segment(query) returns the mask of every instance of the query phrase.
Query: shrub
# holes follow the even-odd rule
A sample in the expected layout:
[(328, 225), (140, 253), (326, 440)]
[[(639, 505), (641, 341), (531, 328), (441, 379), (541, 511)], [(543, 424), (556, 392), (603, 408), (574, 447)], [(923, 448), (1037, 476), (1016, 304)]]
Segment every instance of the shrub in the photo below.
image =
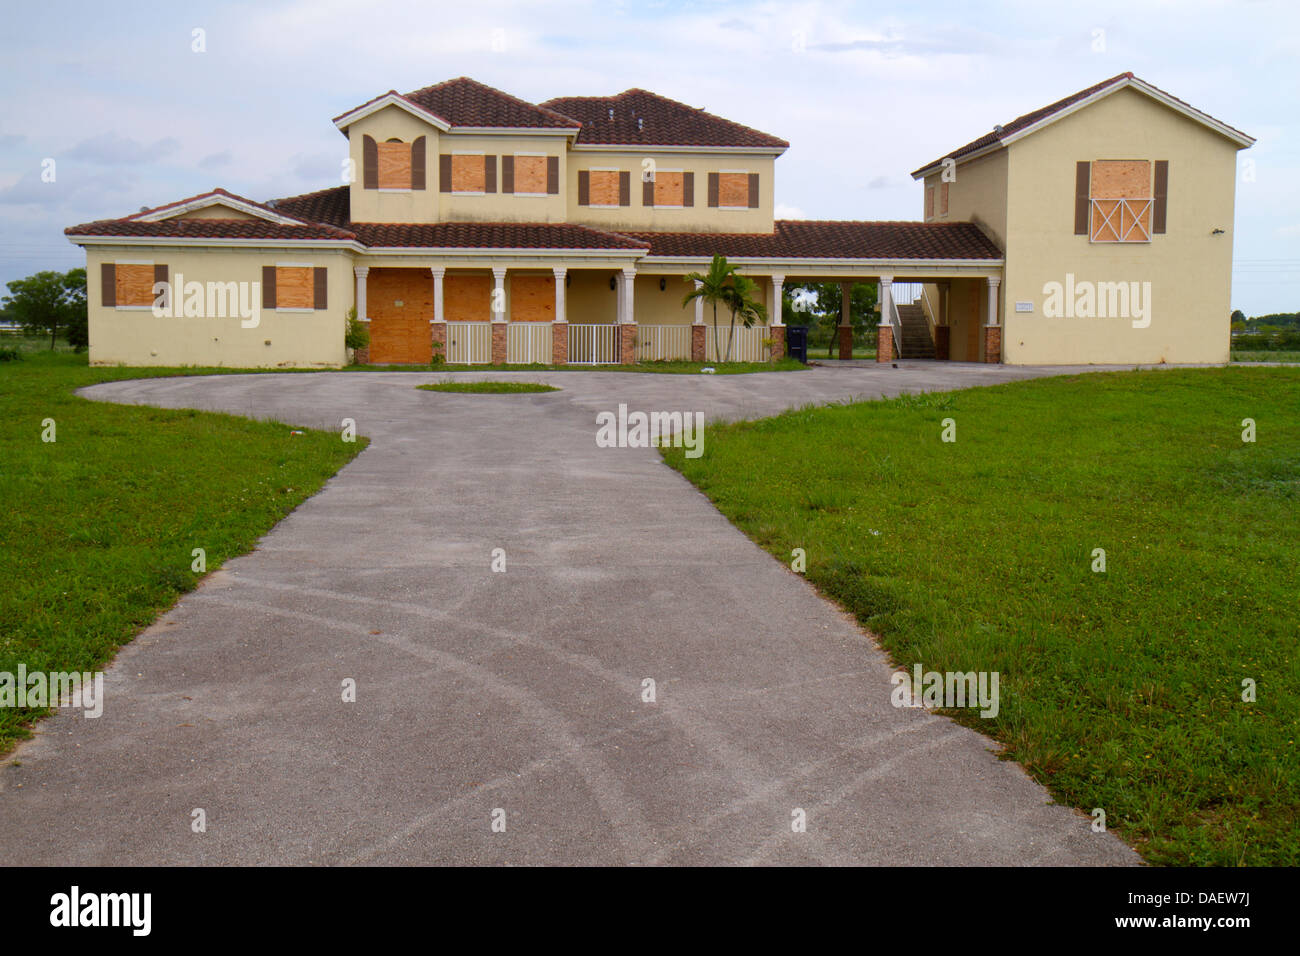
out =
[(345, 345), (349, 348), (354, 350), (364, 348), (369, 345), (370, 338), (367, 326), (358, 319), (355, 307), (348, 309), (347, 318), (347, 324), (345, 338)]

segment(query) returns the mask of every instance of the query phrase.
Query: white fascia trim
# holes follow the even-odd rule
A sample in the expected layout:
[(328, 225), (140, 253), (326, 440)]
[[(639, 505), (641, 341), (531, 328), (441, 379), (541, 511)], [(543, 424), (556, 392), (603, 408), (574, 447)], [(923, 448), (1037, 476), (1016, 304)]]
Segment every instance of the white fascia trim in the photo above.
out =
[(254, 216), (260, 219), (284, 225), (305, 225), (304, 221), (284, 216), (236, 199), (218, 194), (212, 194), (194, 199), (181, 205), (170, 206), (147, 213), (141, 213), (125, 218), (129, 221), (154, 222), (174, 218), (185, 213), (217, 205), (223, 205)]
[(544, 136), (565, 136), (571, 138), (576, 136), (579, 130), (568, 128), (539, 128), (527, 127), (523, 128), (503, 127), (484, 127), (456, 126), (449, 131), (453, 134), (479, 135), (490, 135), (497, 134), (501, 135)]
[[(767, 268), (780, 268), (786, 276), (807, 275), (812, 267), (836, 267), (891, 272), (902, 271), (932, 273), (953, 270), (969, 271), (973, 270), (1000, 271), (1005, 264), (1005, 259), (887, 259), (728, 257), (728, 262), (736, 265)], [(696, 269), (701, 265), (706, 266), (712, 261), (710, 256), (686, 257), (664, 257), (646, 256), (641, 264), (644, 269), (667, 267)]]
[(645, 255), (646, 249), (578, 249), (544, 248), (468, 247), (371, 247), (364, 250), (365, 256), (399, 255), (403, 256), (422, 255), (480, 258), (484, 256), (542, 257), (549, 258), (563, 257), (596, 258), (621, 257), (640, 258)]
[(647, 153), (701, 153), (746, 154), (772, 156), (780, 156), (786, 151), (787, 147), (736, 147), (714, 146), (678, 146), (639, 144), (575, 144), (571, 148), (576, 151), (607, 152), (634, 152), (643, 155)]
[[(1235, 130), (1210, 116), (1170, 96), (1138, 79), (1124, 79), (1054, 113), (1050, 116), (957, 160), (958, 165), (1010, 144), (1060, 120), (1120, 90), (1131, 87), (1162, 104), (1224, 136), (1244, 148), (1252, 146), (1256, 142), (1254, 138)], [(941, 168), (942, 162), (920, 171), (912, 178), (919, 179)]]
[(353, 123), (389, 106), (395, 106), (428, 123), (444, 133), (452, 128), (445, 120), (413, 104), (399, 95), (389, 93), (372, 102), (343, 115), (334, 121), (334, 125), (343, 132)]
[(341, 249), (360, 253), (366, 251), (366, 247), (354, 240), (263, 239), (180, 237), (104, 236), (79, 235), (68, 237), (70, 242), (78, 246), (102, 245), (135, 246), (139, 247), (160, 246), (260, 248), (291, 248), (333, 250)]

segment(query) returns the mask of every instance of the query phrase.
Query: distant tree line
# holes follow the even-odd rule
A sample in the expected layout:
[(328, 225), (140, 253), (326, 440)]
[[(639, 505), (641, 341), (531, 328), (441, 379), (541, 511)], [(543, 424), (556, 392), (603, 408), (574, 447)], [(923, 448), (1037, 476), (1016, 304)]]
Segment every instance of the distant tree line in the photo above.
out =
[(50, 349), (54, 348), (60, 334), (74, 348), (79, 351), (88, 345), (88, 328), (86, 294), (86, 269), (77, 268), (64, 273), (53, 271), (42, 271), (22, 279), (13, 280), (7, 283), (9, 294), (0, 299), (0, 324), (17, 324), (27, 334), (50, 336)]
[(1279, 350), (1300, 350), (1300, 313), (1276, 313), (1248, 318), (1239, 309), (1231, 313), (1232, 345), (1233, 349), (1266, 351)]

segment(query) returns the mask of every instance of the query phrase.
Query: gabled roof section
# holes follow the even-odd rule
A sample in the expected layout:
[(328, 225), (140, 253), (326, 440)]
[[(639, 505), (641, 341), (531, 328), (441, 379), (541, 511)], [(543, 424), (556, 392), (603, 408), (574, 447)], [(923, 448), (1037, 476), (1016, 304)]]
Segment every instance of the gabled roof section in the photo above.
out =
[(713, 147), (766, 150), (783, 152), (790, 144), (779, 138), (642, 89), (632, 88), (614, 96), (602, 97), (563, 97), (545, 101), (542, 106), (560, 112), (582, 122), (576, 145)]
[(198, 210), (215, 206), (227, 207), (262, 220), (283, 225), (301, 225), (304, 221), (290, 214), (286, 214), (268, 205), (255, 202), (218, 187), (208, 192), (167, 204), (147, 209), (124, 218), (125, 221), (156, 222), (175, 218)]
[(87, 237), (196, 240), (201, 242), (215, 240), (256, 240), (297, 242), (311, 240), (356, 241), (352, 232), (323, 224), (297, 223), (285, 224), (256, 219), (167, 219), (152, 221), (136, 219), (112, 219), (82, 224), (65, 229), (65, 234), (71, 237)]
[(667, 232), (635, 232), (625, 234), (650, 245), (649, 258), (703, 258), (719, 254), (732, 258), (894, 260), (948, 260), (1001, 262), (1003, 253), (975, 224), (963, 221), (938, 222), (777, 220), (773, 233), (740, 233), (722, 234)]
[(460, 77), (404, 94), (391, 90), (334, 119), (335, 126), (342, 130), (362, 118), (389, 106), (400, 108), (424, 120), (442, 131), (465, 129), (553, 130), (558, 133), (576, 134), (580, 124), (575, 120), (547, 108), (533, 104), (466, 77)]
[(1181, 100), (1136, 77), (1132, 72), (1125, 72), (1012, 120), (913, 172), (913, 179), (920, 178), (940, 168), (947, 157), (960, 162), (999, 149), (1107, 96), (1126, 88), (1133, 88), (1237, 143), (1240, 148), (1248, 147), (1256, 141), (1246, 134), (1198, 110)]
[(307, 222), (327, 224), (340, 228), (347, 229), (350, 223), (350, 190), (348, 186), (338, 186), (304, 194), (270, 201), (276, 210)]

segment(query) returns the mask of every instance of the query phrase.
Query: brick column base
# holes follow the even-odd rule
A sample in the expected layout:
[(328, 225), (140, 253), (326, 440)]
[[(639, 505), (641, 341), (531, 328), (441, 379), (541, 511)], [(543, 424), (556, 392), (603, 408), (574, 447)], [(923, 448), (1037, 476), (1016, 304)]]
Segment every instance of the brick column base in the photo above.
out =
[(446, 360), (447, 327), (445, 322), (431, 322), (430, 328), (432, 357), (435, 364), (439, 359)]
[(492, 332), (491, 347), (491, 364), (496, 365), (505, 365), (507, 358), (507, 323), (492, 322), (491, 327)]
[(770, 326), (769, 335), (772, 341), (771, 352), (771, 357), (772, 361), (778, 361), (785, 356), (786, 334), (786, 326)]
[(1002, 328), (998, 326), (983, 326), (983, 362), (993, 364), (999, 364), (1001, 360)]
[(569, 327), (567, 322), (552, 322), (552, 364), (559, 365), (567, 364), (568, 334)]
[(637, 328), (636, 324), (623, 324), (618, 326), (618, 363), (623, 364), (635, 364), (635, 343)]
[(369, 364), (370, 358), (370, 350), (368, 345), (354, 350), (353, 355), (353, 363), (360, 365), (364, 365)]
[(947, 326), (935, 326), (934, 330), (935, 344), (935, 357), (939, 360), (948, 360), (950, 353), (950, 335), (951, 329)]
[(702, 325), (692, 325), (691, 330), (691, 362), (705, 362), (706, 348), (706, 327)]
[(877, 354), (876, 361), (881, 363), (894, 361), (894, 344), (892, 327), (884, 324), (877, 326)]
[(839, 358), (843, 360), (848, 360), (852, 358), (852, 328), (848, 326), (839, 326)]

